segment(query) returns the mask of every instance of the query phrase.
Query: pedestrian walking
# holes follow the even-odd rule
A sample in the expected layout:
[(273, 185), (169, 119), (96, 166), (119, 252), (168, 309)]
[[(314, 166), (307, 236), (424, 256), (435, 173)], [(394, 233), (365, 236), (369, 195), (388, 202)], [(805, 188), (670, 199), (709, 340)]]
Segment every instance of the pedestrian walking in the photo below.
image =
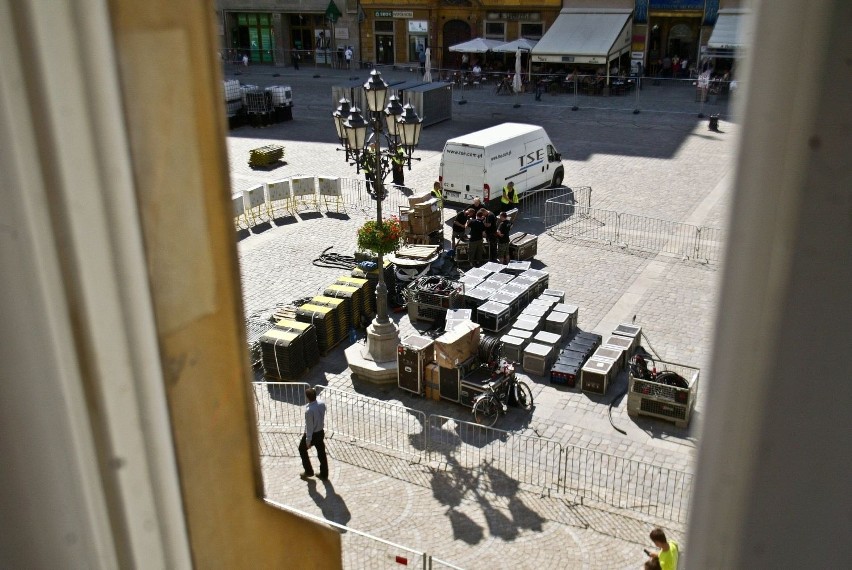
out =
[(346, 61), (347, 69), (351, 69), (351, 63), (353, 55), (353, 51), (351, 46), (347, 46), (346, 51), (345, 49), (344, 56)]
[(248, 54), (243, 54), (242, 60), (243, 66), (248, 66), (249, 62), (249, 58)]
[(426, 58), (425, 49), (421, 48), (418, 54), (418, 57), (420, 73), (422, 76), (425, 72), (425, 66)]
[(485, 260), (485, 254), (483, 240), (485, 230), (484, 217), (484, 211), (476, 212), (469, 208), (468, 213), (469, 219), (466, 225), (470, 232), (469, 239), (469, 259), (472, 266), (477, 267), (481, 265)]
[(296, 70), (299, 70), (299, 66), (300, 56), (297, 50), (293, 50), (292, 55), (292, 59), (293, 65)]
[(513, 181), (509, 181), (507, 185), (503, 187), (501, 198), (501, 211), (507, 211), (516, 207), (519, 202), (518, 196), (515, 190)]
[(656, 547), (660, 549), (660, 553), (655, 553), (646, 551), (649, 557), (658, 559), (661, 570), (677, 570), (678, 566), (679, 552), (679, 545), (674, 541), (669, 541), (662, 529), (658, 527), (654, 529), (650, 532), (650, 538)]
[(505, 264), (509, 264), (510, 258), (509, 247), (512, 224), (506, 212), (501, 212), (499, 215), (499, 220), (496, 233), (497, 241), (497, 256), (498, 262)]
[(315, 446), (320, 466), (318, 479), (328, 479), (328, 466), (324, 438), (324, 419), (326, 411), (326, 403), (317, 399), (315, 388), (308, 388), (304, 391), (308, 401), (305, 410), (305, 429), (298, 448), (304, 470), (300, 476), (303, 480), (314, 476), (314, 470), (307, 450)]

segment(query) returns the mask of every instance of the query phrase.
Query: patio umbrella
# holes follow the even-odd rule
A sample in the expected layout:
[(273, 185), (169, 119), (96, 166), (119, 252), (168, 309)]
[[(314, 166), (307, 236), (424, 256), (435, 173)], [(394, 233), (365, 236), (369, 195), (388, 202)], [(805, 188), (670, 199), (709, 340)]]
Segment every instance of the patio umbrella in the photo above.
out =
[(513, 53), (519, 48), (523, 51), (529, 52), (538, 43), (537, 40), (531, 40), (524, 38), (520, 38), (513, 41), (499, 45), (492, 49), (492, 51), (502, 53)]
[(522, 80), (521, 75), (522, 71), (521, 58), (521, 50), (519, 46), (516, 50), (515, 69), (515, 73), (513, 79), (513, 89), (515, 93), (520, 93), (522, 89)]
[(423, 77), (423, 81), (431, 83), (432, 81), (431, 70), (430, 71), (431, 65), (431, 48), (426, 48), (425, 55), (425, 72)]
[(480, 38), (474, 38), (474, 39), (451, 46), (447, 49), (452, 52), (477, 53), (484, 53), (491, 50), (504, 42), (497, 40), (491, 40)]

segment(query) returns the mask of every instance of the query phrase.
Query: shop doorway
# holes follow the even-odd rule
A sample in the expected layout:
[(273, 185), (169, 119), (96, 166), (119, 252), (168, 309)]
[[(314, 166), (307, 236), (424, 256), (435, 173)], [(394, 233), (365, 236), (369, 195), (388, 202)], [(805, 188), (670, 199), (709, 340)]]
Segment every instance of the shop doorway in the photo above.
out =
[(676, 24), (669, 30), (667, 53), (672, 57), (677, 56), (682, 59), (686, 58), (694, 64), (697, 51), (695, 48), (695, 41), (693, 31), (689, 25), (685, 24)]
[(457, 69), (461, 68), (461, 61), (462, 53), (450, 52), (449, 47), (472, 39), (470, 26), (467, 22), (460, 20), (450, 20), (443, 25), (443, 57), (442, 66)]
[(393, 65), (394, 61), (394, 39), (393, 35), (380, 35), (376, 34), (376, 60), (377, 64)]

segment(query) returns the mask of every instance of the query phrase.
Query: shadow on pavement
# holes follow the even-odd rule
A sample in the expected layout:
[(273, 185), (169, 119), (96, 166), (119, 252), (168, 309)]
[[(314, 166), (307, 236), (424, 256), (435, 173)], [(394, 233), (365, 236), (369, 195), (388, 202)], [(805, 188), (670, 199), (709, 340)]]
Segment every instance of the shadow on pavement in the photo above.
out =
[(324, 518), (342, 525), (346, 526), (352, 518), (349, 510), (343, 498), (337, 494), (331, 482), (327, 479), (322, 482), (325, 492), (325, 497), (318, 490), (318, 481), (314, 479), (309, 479), (307, 483), (309, 495), (315, 503), (320, 509)]

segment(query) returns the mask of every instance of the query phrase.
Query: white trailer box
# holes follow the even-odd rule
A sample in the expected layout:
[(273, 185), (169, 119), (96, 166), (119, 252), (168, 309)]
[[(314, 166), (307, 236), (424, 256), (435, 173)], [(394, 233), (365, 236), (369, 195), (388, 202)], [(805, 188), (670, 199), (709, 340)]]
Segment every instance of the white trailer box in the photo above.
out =
[(481, 198), (484, 204), (500, 198), (503, 186), (514, 180), (515, 189), (519, 196), (529, 191), (547, 186), (560, 186), (564, 178), (564, 168), (559, 154), (543, 128), (539, 126), (516, 123), (505, 123), (449, 140), (445, 143), (440, 168), (440, 176), (445, 202), (469, 205), (475, 197)]

